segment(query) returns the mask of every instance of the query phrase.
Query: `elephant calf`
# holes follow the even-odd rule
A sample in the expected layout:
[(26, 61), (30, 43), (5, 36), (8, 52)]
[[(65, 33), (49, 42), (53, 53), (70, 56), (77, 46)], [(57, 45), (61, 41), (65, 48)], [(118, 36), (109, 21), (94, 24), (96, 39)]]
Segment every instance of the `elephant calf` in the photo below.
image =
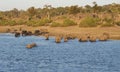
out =
[(28, 44), (27, 43), (26, 48), (32, 48), (37, 46), (36, 43), (31, 43), (33, 44)]

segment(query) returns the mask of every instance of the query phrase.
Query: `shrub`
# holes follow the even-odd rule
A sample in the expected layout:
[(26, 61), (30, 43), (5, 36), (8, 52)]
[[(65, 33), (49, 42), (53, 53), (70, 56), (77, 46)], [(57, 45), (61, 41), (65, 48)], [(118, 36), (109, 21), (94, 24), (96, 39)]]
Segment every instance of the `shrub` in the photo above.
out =
[(52, 22), (52, 20), (46, 19), (42, 19), (38, 21), (37, 21), (35, 25), (36, 26), (43, 26), (47, 25), (47, 24)]
[(1, 26), (5, 25), (5, 21), (4, 20), (0, 20), (0, 24)]
[(98, 20), (100, 19), (91, 17), (87, 17), (85, 18), (80, 22), (79, 27), (96, 27), (98, 22), (100, 21)]
[(17, 24), (16, 21), (9, 20), (7, 25), (13, 26)]
[(29, 26), (33, 26), (35, 23), (35, 21), (31, 20), (29, 22), (28, 20), (26, 24)]
[(27, 22), (27, 25), (30, 26), (44, 26), (48, 23), (51, 23), (52, 21), (53, 20), (46, 19), (42, 19), (40, 20), (31, 20)]
[(0, 20), (0, 25), (4, 26), (8, 25), (12, 26), (16, 25), (16, 21), (12, 20)]
[(64, 27), (77, 25), (78, 24), (73, 21), (74, 20), (66, 19), (62, 22), (64, 23), (60, 26)]
[(120, 26), (120, 21), (118, 21), (117, 23), (116, 21), (116, 25)]
[(106, 18), (105, 17), (103, 24), (102, 23), (101, 27), (109, 27), (114, 26), (113, 21), (112, 19)]
[(60, 27), (62, 25), (60, 23), (54, 22), (49, 26), (54, 27)]
[(26, 21), (20, 20), (16, 22), (19, 26), (20, 25), (26, 24)]

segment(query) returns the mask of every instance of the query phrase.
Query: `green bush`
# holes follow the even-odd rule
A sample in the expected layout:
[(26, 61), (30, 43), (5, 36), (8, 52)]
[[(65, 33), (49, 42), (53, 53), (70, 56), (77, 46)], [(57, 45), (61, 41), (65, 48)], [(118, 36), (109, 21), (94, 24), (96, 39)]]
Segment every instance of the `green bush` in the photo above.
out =
[(0, 20), (0, 25), (4, 26), (8, 25), (12, 26), (16, 25), (16, 21), (12, 20)]
[(87, 17), (85, 18), (80, 22), (79, 27), (95, 27), (99, 24), (96, 24), (100, 21), (98, 20), (100, 19), (91, 17)]
[(40, 26), (44, 26), (48, 23), (51, 23), (52, 21), (53, 20), (46, 19), (43, 19), (39, 20), (31, 20), (27, 22), (27, 25), (30, 26), (35, 26), (33, 27)]
[(18, 25), (22, 25), (26, 24), (26, 21), (20, 20), (16, 22)]
[(54, 27), (60, 27), (61, 25), (62, 24), (55, 22), (51, 22), (53, 23), (49, 26)]
[(17, 24), (16, 21), (10, 21), (12, 20), (8, 21), (9, 24), (7, 25), (13, 26)]
[(66, 19), (62, 22), (64, 23), (60, 26), (64, 27), (77, 25), (78, 24), (73, 21), (74, 20)]
[(116, 21), (116, 25), (120, 26), (120, 21), (118, 21), (117, 23)]
[(29, 26), (33, 26), (37, 23), (35, 21), (31, 20), (29, 22), (28, 20), (26, 24)]
[(101, 27), (110, 27), (114, 26), (113, 21), (112, 19), (106, 18), (103, 20), (103, 25), (102, 23)]
[(6, 24), (4, 20), (0, 20), (0, 25), (3, 26)]

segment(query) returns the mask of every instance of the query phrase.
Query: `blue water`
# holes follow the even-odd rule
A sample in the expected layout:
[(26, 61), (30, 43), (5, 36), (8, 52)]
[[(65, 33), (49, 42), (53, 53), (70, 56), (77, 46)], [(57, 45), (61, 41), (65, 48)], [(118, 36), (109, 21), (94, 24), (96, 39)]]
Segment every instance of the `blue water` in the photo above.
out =
[[(47, 41), (43, 38), (45, 37), (40, 37), (32, 36), (15, 38), (13, 35), (9, 34), (0, 34), (0, 72), (120, 72), (120, 40), (110, 40), (105, 42), (101, 42), (99, 41), (91, 43), (92, 42), (78, 42), (78, 40), (71, 40), (65, 43), (63, 41), (59, 44), (56, 44), (54, 41), (54, 37), (51, 37), (50, 40)], [(27, 49), (26, 46), (26, 44), (33, 43), (34, 41), (37, 45), (37, 47), (31, 49)]]

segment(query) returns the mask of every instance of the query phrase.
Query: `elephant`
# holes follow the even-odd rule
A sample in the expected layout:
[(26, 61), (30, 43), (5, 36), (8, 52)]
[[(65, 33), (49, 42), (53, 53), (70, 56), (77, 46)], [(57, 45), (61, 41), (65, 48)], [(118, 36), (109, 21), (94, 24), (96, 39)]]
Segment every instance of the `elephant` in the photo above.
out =
[(73, 39), (75, 39), (76, 38), (74, 34), (70, 33), (71, 34), (67, 34), (66, 36), (68, 40)]
[(67, 37), (64, 37), (64, 42), (67, 42), (68, 41)]
[(58, 43), (62, 42), (61, 41), (61, 37), (60, 36), (56, 36), (55, 38), (55, 42)]
[(40, 31), (41, 30), (35, 30), (34, 32), (34, 36), (35, 35), (37, 36), (41, 34)]
[(33, 44), (28, 44), (27, 43), (26, 48), (32, 48), (37, 46), (36, 43), (31, 43)]
[(110, 37), (109, 33), (104, 32), (99, 38), (99, 41), (107, 41)]
[(49, 34), (45, 34), (45, 38), (47, 39), (44, 40), (49, 40)]
[(99, 38), (99, 41), (107, 41), (108, 39), (109, 38), (105, 35), (101, 35)]
[(22, 36), (27, 36), (27, 31), (26, 30), (22, 30)]
[(20, 33), (18, 32), (16, 32), (15, 35), (15, 37), (20, 37)]
[(96, 42), (96, 37), (94, 36), (90, 36), (89, 39), (90, 42)]
[(79, 40), (81, 42), (87, 42), (88, 40), (88, 36), (87, 36), (84, 35), (80, 37)]
[(33, 35), (31, 31), (28, 31), (27, 34), (28, 35), (30, 36)]

